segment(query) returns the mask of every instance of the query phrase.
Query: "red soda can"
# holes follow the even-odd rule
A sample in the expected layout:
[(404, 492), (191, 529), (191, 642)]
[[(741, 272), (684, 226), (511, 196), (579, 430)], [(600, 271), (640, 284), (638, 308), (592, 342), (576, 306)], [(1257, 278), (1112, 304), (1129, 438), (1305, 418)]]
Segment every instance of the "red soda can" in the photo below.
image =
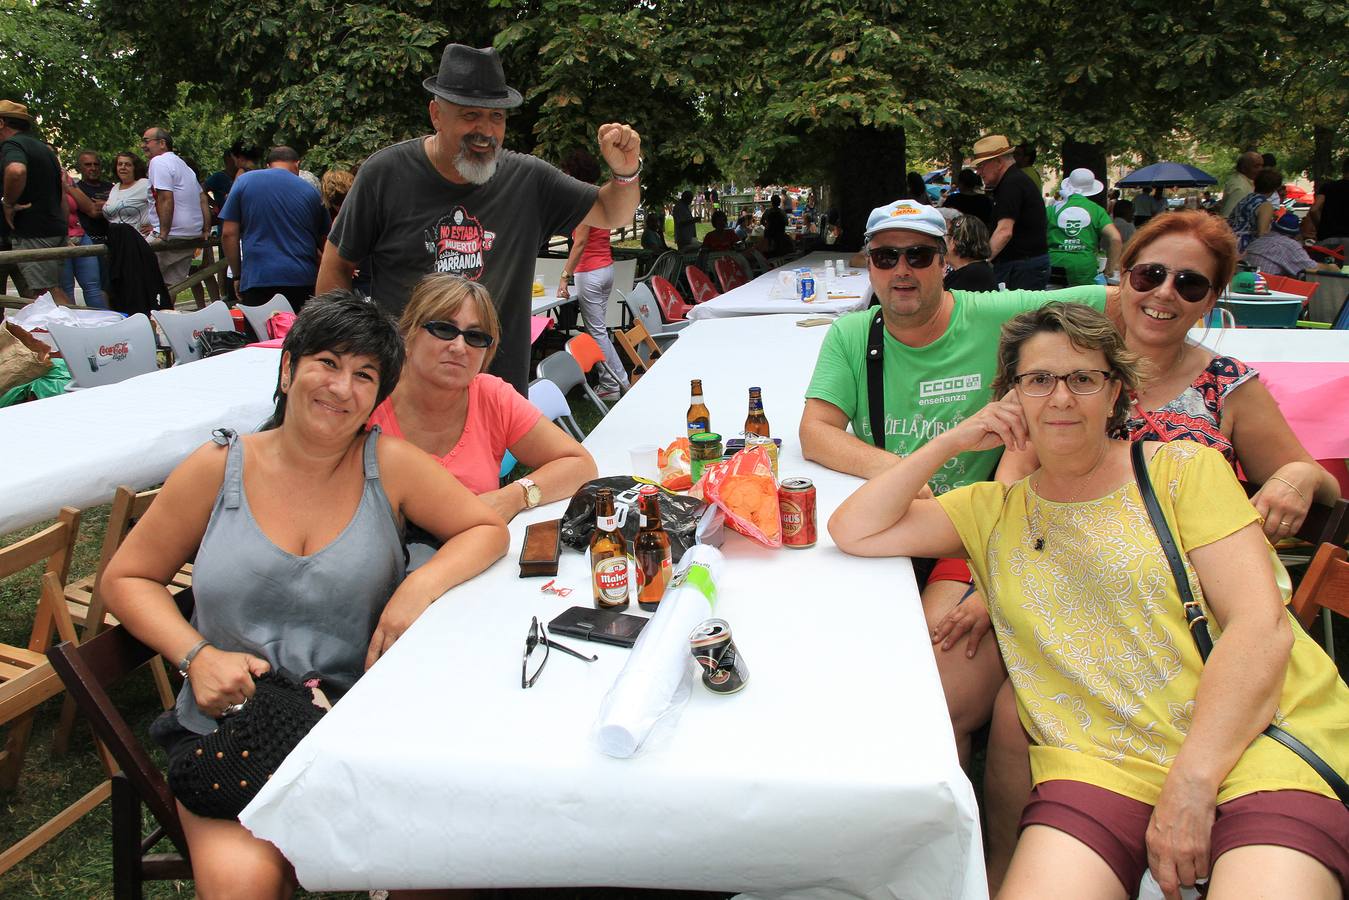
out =
[(779, 501), (783, 546), (799, 549), (813, 547), (817, 540), (816, 490), (811, 479), (800, 477), (783, 479), (779, 488)]

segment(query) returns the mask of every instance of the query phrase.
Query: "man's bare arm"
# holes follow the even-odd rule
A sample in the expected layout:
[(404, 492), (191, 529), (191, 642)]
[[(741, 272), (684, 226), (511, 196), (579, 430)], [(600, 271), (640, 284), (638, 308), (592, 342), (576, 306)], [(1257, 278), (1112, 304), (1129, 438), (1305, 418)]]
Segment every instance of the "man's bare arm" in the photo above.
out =
[(990, 259), (995, 259), (1013, 236), (1014, 220), (1010, 218), (999, 219), (990, 241)]
[(869, 479), (894, 466), (899, 458), (895, 455), (872, 445), (846, 430), (850, 419), (841, 409), (826, 401), (808, 397), (799, 427), (799, 443), (805, 458), (834, 470)]
[(174, 213), (174, 197), (171, 190), (158, 190), (155, 196), (155, 205), (160, 225), (159, 230), (159, 237), (163, 240), (167, 240), (171, 232)]
[(357, 266), (358, 265), (343, 258), (334, 244), (329, 240), (325, 245), (320, 263), (315, 290), (316, 295), (322, 294), (328, 291), (338, 289), (350, 290)]

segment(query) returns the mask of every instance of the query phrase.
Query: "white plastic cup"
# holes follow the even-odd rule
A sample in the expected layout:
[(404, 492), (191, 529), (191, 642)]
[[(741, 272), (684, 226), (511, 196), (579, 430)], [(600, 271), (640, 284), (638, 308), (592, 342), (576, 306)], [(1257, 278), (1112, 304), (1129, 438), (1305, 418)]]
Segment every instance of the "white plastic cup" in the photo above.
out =
[(656, 445), (645, 444), (632, 447), (629, 451), (631, 468), (631, 474), (636, 477), (645, 478), (652, 481), (657, 481), (659, 475), (657, 454), (659, 449)]

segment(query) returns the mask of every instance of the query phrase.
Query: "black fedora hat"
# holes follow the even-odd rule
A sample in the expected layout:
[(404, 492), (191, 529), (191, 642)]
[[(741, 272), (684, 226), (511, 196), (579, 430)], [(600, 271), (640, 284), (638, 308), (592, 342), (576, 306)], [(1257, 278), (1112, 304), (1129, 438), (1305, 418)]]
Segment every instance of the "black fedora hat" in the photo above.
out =
[(445, 100), (458, 105), (497, 108), (515, 108), (523, 102), (520, 93), (506, 84), (502, 63), (494, 48), (477, 49), (458, 44), (450, 44), (444, 49), (437, 77), (425, 79), (423, 84), (428, 91)]

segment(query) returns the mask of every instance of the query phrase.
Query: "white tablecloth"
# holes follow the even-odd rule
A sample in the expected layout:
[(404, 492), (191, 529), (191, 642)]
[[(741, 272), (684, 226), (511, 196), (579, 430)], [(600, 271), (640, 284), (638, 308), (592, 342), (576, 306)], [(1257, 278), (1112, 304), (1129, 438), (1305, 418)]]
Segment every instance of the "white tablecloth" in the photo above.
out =
[(139, 490), (160, 483), (194, 449), (210, 439), (212, 429), (223, 426), (240, 431), (254, 431), (271, 413), (280, 355), (275, 349), (248, 348), (136, 377), (121, 382), (0, 409), (0, 535), (54, 516), (63, 504), (83, 508), (109, 502), (117, 486), (125, 484)]
[(1253, 364), (1261, 362), (1349, 362), (1349, 331), (1314, 329), (1275, 329), (1214, 328), (1190, 330), (1190, 338), (1214, 351)]
[[(821, 276), (826, 260), (836, 260), (846, 272), (849, 254), (817, 251), (776, 270), (771, 270), (750, 282), (694, 307), (687, 316), (690, 320), (780, 314), (837, 315), (865, 308), (872, 294), (866, 268), (850, 270), (855, 273), (837, 278), (828, 293), (839, 297), (830, 300)], [(816, 271), (816, 287), (818, 300), (808, 303), (795, 296), (788, 296), (778, 287), (778, 272), (793, 270), (808, 266)]]
[(1247, 302), (1306, 300), (1302, 295), (1287, 292), (1271, 290), (1264, 294), (1255, 294), (1236, 292), (1229, 290), (1222, 292), (1220, 300), (1227, 300)]
[(567, 600), (538, 591), (543, 580), (516, 577), (524, 523), (561, 515), (559, 502), (517, 518), (506, 558), (437, 602), (291, 755), (241, 817), (252, 832), (280, 846), (308, 890), (478, 886), (612, 886), (736, 890), (774, 898), (971, 898), (987, 896), (977, 812), (971, 787), (957, 764), (949, 722), (908, 561), (847, 558), (831, 544), (823, 523), (858, 481), (803, 462), (795, 437), (805, 388), (825, 328), (797, 328), (791, 316), (695, 323), (586, 440), (603, 474), (627, 471), (629, 447), (683, 434), (689, 377), (701, 377), (714, 428), (734, 434), (746, 413), (748, 385), (762, 385), (767, 417), (783, 440), (782, 473), (816, 479), (821, 537), (815, 549), (769, 551), (732, 533), (723, 548), (728, 561), (716, 613), (728, 619), (751, 673), (747, 689), (730, 697), (710, 694), (699, 683), (673, 731), (631, 760), (609, 759), (593, 745), (591, 731), (601, 698), (622, 666), (627, 650), (587, 644), (601, 659), (589, 665), (554, 651), (535, 689), (519, 688), (523, 642), (532, 614), (546, 622), (568, 606), (591, 604), (584, 556), (565, 549), (557, 582), (575, 591)]

